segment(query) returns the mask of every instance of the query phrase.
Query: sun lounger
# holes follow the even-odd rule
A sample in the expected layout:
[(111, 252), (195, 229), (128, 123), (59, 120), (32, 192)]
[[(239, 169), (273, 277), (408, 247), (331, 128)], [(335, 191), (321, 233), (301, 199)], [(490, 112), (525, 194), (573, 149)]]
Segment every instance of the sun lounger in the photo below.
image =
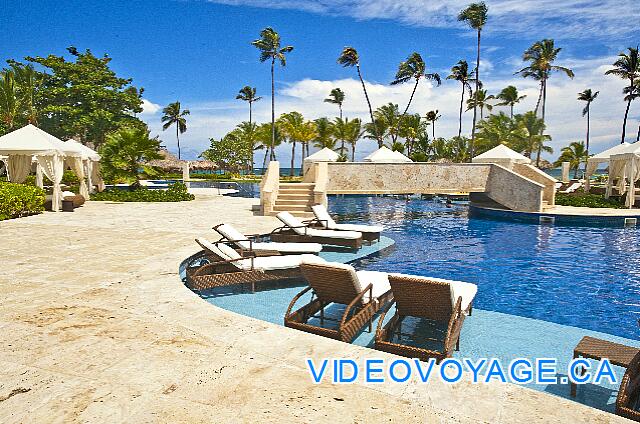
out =
[[(351, 342), (356, 335), (368, 324), (371, 332), (371, 321), (375, 314), (383, 307), (392, 300), (389, 284), (385, 273), (366, 271), (356, 271), (352, 266), (343, 264), (330, 262), (322, 264), (314, 263), (309, 263), (305, 260), (300, 267), (304, 278), (309, 282), (309, 286), (296, 295), (292, 300), (284, 318), (285, 326), (311, 333), (347, 342)], [(339, 320), (334, 320), (325, 316), (325, 308), (332, 304), (347, 305)], [(292, 311), (297, 301), (311, 290), (312, 296), (311, 301), (297, 310)], [(333, 321), (338, 324), (333, 327), (325, 326), (325, 321)]]
[(302, 222), (288, 212), (279, 212), (276, 216), (285, 226), (274, 229), (270, 235), (272, 241), (279, 242), (285, 242), (316, 243), (348, 247), (355, 249), (359, 249), (362, 244), (362, 232), (346, 231), (324, 230), (312, 228)]
[(245, 257), (229, 246), (223, 243), (212, 243), (203, 238), (199, 238), (195, 241), (202, 247), (211, 263), (187, 270), (187, 285), (194, 290), (204, 290), (213, 287), (245, 283), (251, 283), (252, 287), (257, 282), (287, 279), (301, 279), (300, 264), (304, 261), (310, 263), (325, 263), (324, 259), (310, 254), (261, 257)]
[(621, 382), (616, 401), (616, 414), (632, 420), (640, 422), (640, 352), (638, 352), (629, 364)]
[[(380, 317), (375, 338), (375, 347), (379, 350), (425, 361), (434, 358), (438, 361), (451, 356), (454, 350), (458, 350), (460, 333), (466, 315), (471, 313), (473, 301), (478, 288), (474, 284), (424, 277), (396, 274), (389, 274), (388, 278), (393, 295), (396, 308), (396, 312), (388, 323), (383, 324), (388, 310)], [(440, 337), (430, 338), (440, 347), (432, 348), (418, 347), (400, 343), (402, 332), (402, 322), (407, 316), (418, 317), (432, 322), (435, 326), (440, 325), (445, 329)]]
[(361, 232), (363, 240), (371, 242), (375, 240), (376, 241), (380, 239), (380, 233), (385, 229), (381, 226), (368, 225), (352, 224), (339, 224), (334, 221), (328, 212), (324, 205), (315, 205), (311, 207), (316, 219), (313, 222), (317, 223), (324, 228), (329, 230), (348, 231), (352, 231)]
[(265, 242), (257, 242), (253, 240), (259, 236), (247, 236), (238, 231), (232, 226), (228, 224), (218, 224), (212, 228), (222, 236), (222, 240), (233, 244), (243, 251), (259, 253), (264, 252), (271, 252), (287, 254), (298, 253), (319, 253), (322, 249), (322, 245), (318, 243), (287, 243)]
[(559, 193), (567, 194), (572, 193), (579, 189), (581, 186), (582, 188), (583, 183), (579, 182), (573, 182), (564, 190), (560, 190)]

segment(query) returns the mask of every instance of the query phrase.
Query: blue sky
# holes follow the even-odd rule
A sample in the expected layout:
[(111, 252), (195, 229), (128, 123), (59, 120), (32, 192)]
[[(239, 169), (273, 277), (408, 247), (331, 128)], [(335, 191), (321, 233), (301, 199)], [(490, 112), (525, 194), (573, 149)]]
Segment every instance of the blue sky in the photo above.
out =
[[(229, 0), (220, 2), (167, 0), (126, 2), (30, 1), (28, 9), (21, 1), (4, 5), (3, 34), (0, 39), (0, 56), (4, 59), (33, 55), (64, 54), (69, 44), (81, 49), (89, 48), (96, 54), (108, 53), (118, 75), (134, 78), (134, 84), (145, 88), (145, 113), (141, 115), (172, 150), (176, 141), (159, 127), (159, 107), (177, 99), (192, 111), (189, 128), (183, 139), (186, 153), (193, 157), (208, 146), (208, 137), (219, 137), (247, 116), (246, 105), (233, 98), (244, 84), (256, 86), (265, 99), (256, 104), (256, 117), (263, 122), (269, 120), (269, 65), (259, 63), (257, 50), (249, 44), (265, 26), (274, 26), (286, 43), (295, 46), (285, 69), (277, 69), (277, 113), (299, 110), (308, 118), (336, 114), (335, 108), (321, 101), (333, 87), (339, 86), (348, 93), (344, 111), (348, 116), (367, 118), (355, 71), (338, 66), (335, 61), (343, 45), (353, 45), (361, 53), (363, 72), (376, 107), (391, 100), (405, 105), (411, 86), (389, 87), (398, 63), (415, 50), (422, 54), (431, 70), (446, 76), (448, 69), (460, 59), (474, 60), (473, 33), (455, 20), (455, 16), (468, 2), (435, 0), (400, 3), (389, 0), (342, 1)], [(624, 82), (602, 75), (619, 51), (640, 43), (639, 12), (632, 0), (520, 0), (487, 1), (490, 17), (483, 39), (483, 79), (490, 92), (496, 92), (508, 84), (515, 84), (528, 96), (519, 111), (532, 110), (536, 95), (536, 83), (512, 75), (523, 65), (519, 59), (524, 49), (540, 38), (554, 38), (563, 49), (558, 62), (577, 71), (574, 81), (560, 75), (553, 76), (549, 89), (549, 132), (554, 138), (552, 146), (557, 148), (584, 137), (584, 123), (575, 94), (588, 87), (602, 92), (593, 107), (593, 143), (596, 150), (611, 146), (619, 136), (624, 105), (619, 95)], [(420, 86), (412, 112), (424, 113), (437, 107), (443, 115), (435, 134), (448, 137), (456, 133), (459, 87), (451, 80), (440, 87)], [(635, 135), (640, 114), (640, 101), (633, 106), (628, 131)], [(358, 146), (360, 156), (374, 149), (373, 143), (364, 141)], [(279, 151), (280, 160), (288, 160), (286, 146)], [(464, 116), (467, 131), (471, 116)]]

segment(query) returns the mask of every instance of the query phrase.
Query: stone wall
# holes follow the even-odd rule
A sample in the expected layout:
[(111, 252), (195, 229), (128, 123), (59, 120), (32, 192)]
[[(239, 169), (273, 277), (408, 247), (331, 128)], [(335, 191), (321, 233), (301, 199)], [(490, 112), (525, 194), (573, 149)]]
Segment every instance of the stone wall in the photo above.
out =
[(484, 192), (492, 164), (447, 164), (425, 163), (330, 163), (326, 164), (328, 173), (326, 188), (327, 194), (388, 194), (421, 193), (427, 194), (465, 192)]
[(542, 211), (544, 186), (503, 167), (498, 165), (492, 165), (491, 171), (488, 178), (485, 191), (488, 196), (495, 201), (515, 211), (538, 212)]
[(557, 180), (533, 165), (527, 164), (519, 164), (517, 163), (513, 165), (513, 171), (531, 180), (541, 184), (544, 186), (543, 195), (543, 200), (545, 200), (549, 206), (555, 205), (556, 184)]

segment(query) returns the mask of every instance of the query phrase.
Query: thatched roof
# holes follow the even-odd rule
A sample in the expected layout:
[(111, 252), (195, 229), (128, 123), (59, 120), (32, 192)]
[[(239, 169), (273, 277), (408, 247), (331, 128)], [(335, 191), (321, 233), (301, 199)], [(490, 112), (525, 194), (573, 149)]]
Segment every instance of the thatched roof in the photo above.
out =
[(190, 161), (180, 160), (166, 149), (162, 149), (158, 152), (163, 156), (163, 159), (153, 160), (146, 162), (146, 165), (168, 171), (181, 171), (184, 163), (189, 163), (191, 170), (209, 170), (216, 169), (217, 165), (213, 162), (206, 160), (202, 160)]

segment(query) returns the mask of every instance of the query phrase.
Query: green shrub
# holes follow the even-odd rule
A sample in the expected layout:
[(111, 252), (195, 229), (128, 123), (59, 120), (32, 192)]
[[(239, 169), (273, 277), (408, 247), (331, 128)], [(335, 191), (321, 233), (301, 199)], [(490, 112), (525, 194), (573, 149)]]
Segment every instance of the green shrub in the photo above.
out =
[(43, 190), (37, 187), (19, 184), (0, 182), (0, 221), (39, 213), (44, 211), (45, 194)]
[(625, 208), (625, 205), (618, 200), (612, 198), (606, 199), (604, 196), (596, 194), (588, 194), (581, 192), (570, 194), (557, 193), (555, 200), (556, 205), (565, 206), (600, 208)]
[(91, 200), (102, 201), (131, 202), (177, 202), (194, 200), (195, 196), (187, 192), (187, 186), (179, 181), (170, 185), (167, 190), (149, 189), (145, 187), (139, 187), (132, 191), (113, 189), (107, 190), (103, 192), (92, 195)]

